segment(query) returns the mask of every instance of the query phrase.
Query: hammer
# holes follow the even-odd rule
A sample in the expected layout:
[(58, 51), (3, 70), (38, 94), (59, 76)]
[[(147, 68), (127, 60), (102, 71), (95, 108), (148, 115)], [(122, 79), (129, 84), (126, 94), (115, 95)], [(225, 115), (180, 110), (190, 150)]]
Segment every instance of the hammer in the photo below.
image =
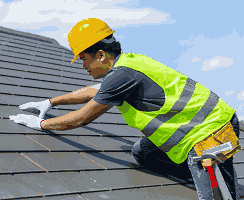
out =
[[(222, 175), (216, 162), (215, 162), (213, 166), (206, 166), (207, 169), (210, 177), (213, 193), (216, 200), (233, 200), (225, 182)], [(220, 163), (224, 163), (215, 155), (222, 152), (233, 149), (231, 142), (227, 142), (218, 146), (205, 150), (202, 155), (197, 157), (193, 157), (193, 162), (197, 162), (202, 160), (212, 158), (220, 162)]]

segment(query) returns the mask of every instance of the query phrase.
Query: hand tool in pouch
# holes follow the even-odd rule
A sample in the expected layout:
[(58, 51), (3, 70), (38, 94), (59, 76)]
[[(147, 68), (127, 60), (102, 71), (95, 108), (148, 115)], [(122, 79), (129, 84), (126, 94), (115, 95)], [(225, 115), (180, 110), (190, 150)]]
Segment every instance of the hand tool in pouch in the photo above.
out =
[[(210, 178), (212, 178), (211, 183), (214, 187), (213, 186), (213, 191), (217, 190), (215, 189), (214, 189), (217, 183), (222, 194), (222, 198), (228, 200), (232, 199), (230, 195), (230, 193), (226, 185), (218, 166), (217, 163), (222, 163), (226, 160), (230, 158), (240, 151), (242, 150), (239, 140), (236, 134), (230, 121), (223, 126), (219, 129), (215, 131), (208, 136), (202, 140), (195, 144), (194, 148), (198, 156), (197, 158), (203, 159), (210, 158), (210, 159), (205, 160), (201, 160), (202, 166), (208, 168), (208, 172), (211, 174), (211, 171), (215, 173), (215, 176), (211, 175), (210, 174)], [(215, 177), (216, 177), (217, 180), (215, 184), (214, 183)], [(231, 147), (230, 145), (232, 145), (232, 149)], [(226, 150), (229, 149), (231, 150)], [(206, 167), (209, 166), (211, 167)], [(212, 162), (213, 159), (213, 163)], [(213, 168), (212, 167), (213, 164)]]
[[(210, 166), (206, 166), (207, 169), (210, 177), (213, 193), (216, 200), (232, 200), (232, 198), (227, 186), (223, 178), (218, 166), (216, 162), (215, 162), (213, 166), (215, 167)], [(193, 157), (193, 162), (195, 162), (200, 161), (204, 159), (208, 159), (212, 158), (215, 160), (221, 162), (219, 163), (224, 163), (215, 155), (232, 149), (233, 149), (231, 142), (227, 142), (218, 146), (205, 150), (202, 155), (197, 157)]]

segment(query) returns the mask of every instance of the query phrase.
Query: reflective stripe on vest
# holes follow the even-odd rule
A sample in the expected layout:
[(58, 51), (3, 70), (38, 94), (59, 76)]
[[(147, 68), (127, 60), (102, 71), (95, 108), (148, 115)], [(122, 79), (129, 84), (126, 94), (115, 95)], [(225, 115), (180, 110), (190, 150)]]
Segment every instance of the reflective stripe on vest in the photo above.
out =
[[(185, 125), (181, 125), (170, 137), (167, 141), (160, 146), (158, 146), (159, 148), (165, 152), (171, 151), (169, 150), (176, 145), (185, 137), (187, 133), (191, 130), (197, 125), (202, 124), (204, 120), (213, 110), (217, 104), (219, 99), (219, 97), (211, 91), (210, 90), (210, 94), (207, 100), (202, 107), (190, 121), (189, 123)], [(148, 137), (152, 135), (163, 123), (167, 121), (174, 116), (179, 113), (182, 112), (191, 98), (194, 92), (195, 91), (190, 89), (192, 88), (189, 88), (188, 84), (193, 84), (195, 89), (195, 86), (196, 82), (188, 78), (187, 83), (184, 88), (179, 99), (176, 102), (168, 113), (164, 114), (160, 114), (156, 117), (151, 120), (142, 131), (145, 136)]]
[(151, 58), (140, 54), (128, 53), (129, 54), (122, 53), (119, 59), (115, 64), (114, 67), (122, 66), (131, 68), (144, 74), (160, 86), (165, 93), (165, 102), (161, 109), (157, 111), (139, 111), (125, 101), (122, 106), (116, 106), (129, 126), (141, 130), (144, 135), (154, 144), (166, 153), (171, 160), (178, 164), (183, 162), (187, 157), (189, 152), (195, 144), (223, 126), (231, 119), (235, 111), (214, 93), (205, 87), (173, 69)]

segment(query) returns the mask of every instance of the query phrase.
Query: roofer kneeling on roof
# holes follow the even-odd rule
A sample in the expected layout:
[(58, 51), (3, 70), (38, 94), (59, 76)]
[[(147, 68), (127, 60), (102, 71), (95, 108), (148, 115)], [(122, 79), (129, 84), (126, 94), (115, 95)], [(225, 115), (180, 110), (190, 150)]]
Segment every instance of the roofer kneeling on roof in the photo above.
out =
[[(67, 130), (81, 127), (88, 124), (110, 109), (115, 105), (121, 113), (126, 122), (130, 127), (137, 128), (146, 136), (135, 143), (132, 147), (132, 154), (138, 163), (152, 169), (157, 168), (166, 171), (172, 169), (167, 167), (166, 162), (175, 165), (189, 168), (196, 187), (199, 199), (214, 199), (209, 177), (203, 166), (198, 163), (191, 163), (190, 158), (197, 155), (194, 146), (198, 143), (230, 122), (234, 128), (235, 133), (239, 139), (239, 122), (234, 109), (228, 105), (217, 95), (202, 85), (173, 69), (153, 59), (141, 54), (131, 53), (123, 53), (119, 42), (114, 39), (113, 32), (106, 23), (96, 18), (89, 18), (80, 21), (72, 28), (68, 35), (69, 44), (75, 56), (71, 63), (72, 64), (80, 57), (83, 62), (83, 66), (94, 79), (104, 78), (102, 83), (86, 87), (65, 95), (39, 102), (32, 102), (21, 105), (19, 109), (36, 108), (40, 110), (40, 118), (30, 115), (24, 115), (10, 116), (10, 120), (24, 124), (31, 128), (40, 129)], [(219, 166), (233, 199), (236, 199), (235, 175), (233, 169), (233, 156)], [(54, 105), (81, 104), (88, 103), (79, 110), (71, 112), (65, 115), (43, 121), (45, 113), (49, 111)]]

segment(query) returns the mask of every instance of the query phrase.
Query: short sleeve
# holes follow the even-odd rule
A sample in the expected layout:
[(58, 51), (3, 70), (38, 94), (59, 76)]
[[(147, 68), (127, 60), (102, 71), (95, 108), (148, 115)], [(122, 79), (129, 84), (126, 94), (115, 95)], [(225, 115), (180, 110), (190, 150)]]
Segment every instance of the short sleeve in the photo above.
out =
[(95, 101), (102, 104), (106, 104), (110, 105), (121, 106), (126, 98), (134, 91), (137, 89), (140, 83), (140, 80), (139, 80), (127, 71), (120, 67), (116, 67), (116, 68), (108, 72), (108, 73), (101, 84), (100, 88), (93, 99)]

